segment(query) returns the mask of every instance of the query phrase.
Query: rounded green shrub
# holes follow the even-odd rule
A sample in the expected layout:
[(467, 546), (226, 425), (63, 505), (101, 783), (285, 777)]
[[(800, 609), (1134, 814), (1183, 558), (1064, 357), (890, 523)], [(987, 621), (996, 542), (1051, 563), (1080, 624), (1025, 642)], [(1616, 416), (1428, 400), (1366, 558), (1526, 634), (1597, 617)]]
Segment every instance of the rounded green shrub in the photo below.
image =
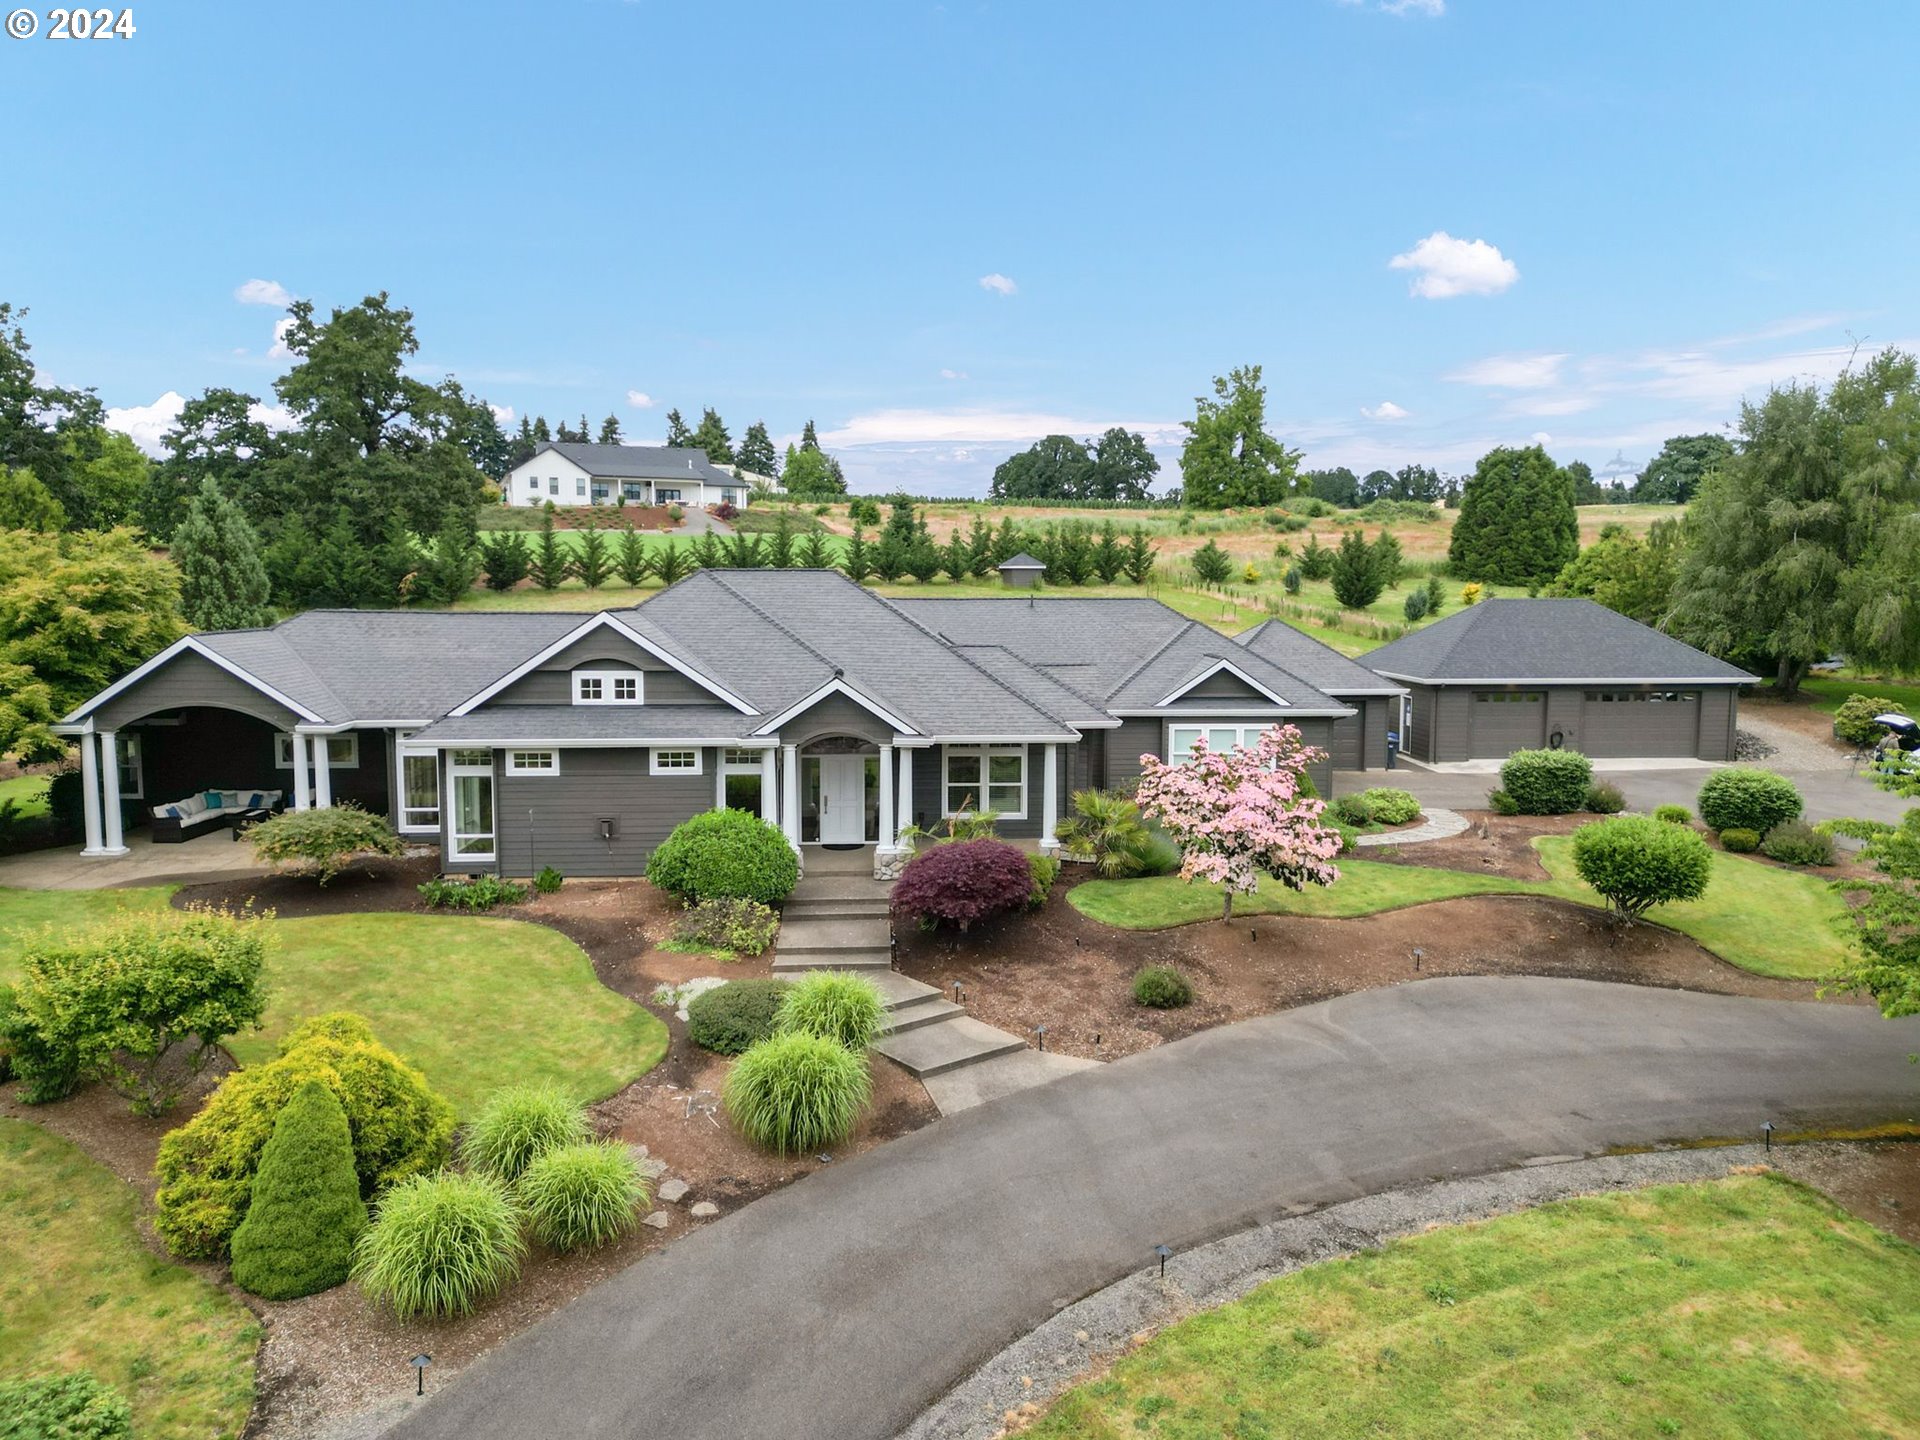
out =
[(1530, 749), (1513, 752), (1500, 768), (1501, 788), (1513, 801), (1519, 814), (1539, 815), (1572, 813), (1583, 808), (1592, 779), (1591, 761), (1583, 754), (1567, 749)]
[(1746, 827), (1729, 827), (1718, 834), (1723, 849), (1731, 853), (1750, 853), (1758, 849), (1761, 837), (1758, 832)]
[(1791, 780), (1769, 771), (1746, 767), (1732, 767), (1718, 771), (1702, 785), (1697, 801), (1700, 817), (1708, 827), (1718, 832), (1730, 827), (1748, 829), (1762, 835), (1775, 826), (1800, 816), (1803, 800)]
[(1680, 825), (1691, 825), (1693, 818), (1692, 812), (1686, 806), (1675, 804), (1664, 804), (1657, 807), (1653, 813), (1654, 818), (1665, 823)]
[(777, 979), (736, 980), (696, 996), (688, 1005), (688, 1034), (694, 1045), (722, 1055), (737, 1055), (776, 1033), (776, 1019), (789, 982)]
[(1406, 824), (1418, 818), (1421, 812), (1419, 801), (1410, 791), (1392, 787), (1372, 787), (1360, 793), (1369, 806), (1373, 820), (1384, 825)]
[(871, 1077), (866, 1058), (825, 1037), (799, 1031), (774, 1036), (749, 1048), (732, 1067), (723, 1089), (723, 1102), (734, 1123), (749, 1139), (782, 1155), (817, 1150), (845, 1138), (871, 1098)]
[(245, 1216), (260, 1155), (281, 1112), (303, 1084), (317, 1078), (333, 1092), (345, 1111), (353, 1138), (355, 1166), (363, 1199), (404, 1178), (438, 1169), (449, 1159), (456, 1116), (448, 1102), (431, 1090), (422, 1074), (378, 1043), (364, 1019), (341, 1012), (310, 1019), (290, 1032), (274, 1060), (235, 1071), (224, 1079), (197, 1116), (162, 1139), (156, 1167), (158, 1183), (156, 1226), (173, 1253), (190, 1258), (224, 1258), (231, 1234)]
[(130, 1440), (134, 1432), (131, 1406), (118, 1391), (84, 1370), (61, 1375), (0, 1382), (0, 1436), (7, 1440)]
[(1629, 918), (1638, 918), (1654, 905), (1698, 898), (1705, 892), (1713, 861), (1707, 844), (1695, 831), (1642, 816), (1619, 816), (1584, 825), (1574, 832), (1571, 849), (1576, 873), (1607, 900), (1611, 909)]
[(798, 881), (798, 858), (778, 828), (745, 811), (726, 809), (704, 812), (683, 822), (654, 850), (647, 864), (647, 878), (655, 885), (688, 900), (743, 897), (771, 905), (782, 903)]
[(463, 1133), (460, 1145), (461, 1155), (469, 1169), (511, 1187), (531, 1162), (552, 1149), (581, 1143), (590, 1136), (582, 1106), (563, 1090), (552, 1084), (531, 1084), (504, 1088), (490, 1094)]
[(1802, 821), (1794, 820), (1776, 826), (1765, 834), (1760, 843), (1761, 852), (1778, 862), (1795, 865), (1828, 866), (1834, 862), (1834, 843), (1831, 835), (1816, 830)]
[(516, 1188), (516, 1197), (537, 1239), (558, 1253), (606, 1244), (633, 1228), (640, 1209), (650, 1201), (649, 1189), (630, 1150), (619, 1142), (596, 1142), (563, 1146), (546, 1152), (527, 1166)]
[(1626, 806), (1625, 796), (1619, 787), (1609, 782), (1595, 782), (1588, 788), (1583, 808), (1588, 812), (1605, 815), (1619, 814)]
[(410, 1177), (389, 1188), (379, 1200), (374, 1220), (356, 1244), (352, 1276), (374, 1303), (390, 1308), (399, 1320), (458, 1318), (506, 1288), (516, 1277), (527, 1248), (520, 1232), (520, 1215), (502, 1186), (492, 1178), (444, 1172)]
[(1373, 808), (1365, 793), (1353, 793), (1337, 797), (1328, 805), (1328, 812), (1337, 823), (1358, 829), (1363, 828), (1374, 822), (1375, 816)]
[(1874, 721), (1873, 716), (1885, 713), (1907, 714), (1903, 705), (1882, 698), (1855, 693), (1850, 695), (1837, 709), (1833, 721), (1833, 732), (1838, 739), (1854, 745), (1871, 745), (1885, 733), (1885, 728)]
[(1133, 998), (1139, 1005), (1160, 1009), (1181, 1008), (1191, 1003), (1193, 996), (1191, 984), (1181, 972), (1169, 966), (1155, 965), (1145, 967), (1136, 974), (1132, 988)]
[(1061, 862), (1057, 856), (1038, 853), (1028, 854), (1028, 864), (1033, 887), (1028, 903), (1030, 908), (1037, 910), (1045, 906), (1060, 872)]
[(862, 1051), (889, 1027), (885, 1002), (877, 985), (865, 976), (843, 971), (812, 971), (790, 984), (781, 1000), (775, 1022), (776, 1033), (805, 1033), (827, 1038), (853, 1051)]
[(289, 1300), (331, 1289), (349, 1278), (354, 1244), (368, 1223), (367, 1207), (360, 1193), (348, 1116), (331, 1090), (318, 1079), (304, 1082), (281, 1111), (259, 1158), (246, 1215), (231, 1237), (232, 1279), (242, 1288), (267, 1300)]
[(1513, 816), (1520, 813), (1519, 805), (1505, 789), (1495, 788), (1487, 793), (1488, 808), (1496, 814), (1503, 816)]

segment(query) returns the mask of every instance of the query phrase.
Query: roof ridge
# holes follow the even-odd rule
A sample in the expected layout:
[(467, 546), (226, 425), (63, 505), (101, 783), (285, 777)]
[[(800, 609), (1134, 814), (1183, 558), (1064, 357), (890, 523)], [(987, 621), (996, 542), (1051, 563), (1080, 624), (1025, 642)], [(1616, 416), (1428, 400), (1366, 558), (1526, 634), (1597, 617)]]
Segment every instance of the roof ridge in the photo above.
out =
[[(307, 675), (337, 713), (348, 719), (353, 719), (353, 707), (348, 706), (293, 643), (285, 636), (280, 634), (278, 625), (262, 630), (204, 632), (208, 635), (229, 634), (257, 634), (273, 636), (287, 657)], [(229, 656), (223, 658), (238, 666), (262, 686), (268, 683)]]
[[(1089, 705), (1089, 707), (1104, 712), (1105, 708), (1101, 702), (1046, 670), (1039, 664), (1027, 659), (1005, 645), (991, 642), (958, 642), (947, 639), (948, 644), (955, 649), (991, 649), (1000, 652), (1017, 664)], [(941, 634), (938, 638), (948, 639)]]
[(809, 644), (738, 590), (724, 580), (716, 570), (701, 571), (714, 583), (800, 648), (824, 664), (838, 676), (844, 668)]
[(1172, 646), (1174, 642), (1189, 633), (1199, 622), (1188, 619), (1184, 625), (1174, 631), (1157, 647), (1119, 680), (1108, 692), (1109, 696), (1116, 694), (1132, 681)]

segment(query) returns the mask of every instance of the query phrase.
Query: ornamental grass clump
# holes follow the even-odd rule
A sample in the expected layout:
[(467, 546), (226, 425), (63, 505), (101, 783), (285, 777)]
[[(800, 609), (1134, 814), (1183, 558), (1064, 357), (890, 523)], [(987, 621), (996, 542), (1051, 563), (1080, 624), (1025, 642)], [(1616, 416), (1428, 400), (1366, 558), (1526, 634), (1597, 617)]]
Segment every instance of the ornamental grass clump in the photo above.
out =
[(318, 1293), (344, 1283), (350, 1272), (354, 1244), (368, 1224), (368, 1210), (360, 1193), (347, 1114), (331, 1090), (318, 1079), (304, 1082), (281, 1112), (262, 1152), (252, 1186), (248, 1212), (231, 1239), (233, 1282), (265, 1300), (288, 1300)]
[(568, 1145), (546, 1152), (526, 1167), (515, 1189), (516, 1198), (536, 1238), (556, 1253), (601, 1246), (632, 1230), (641, 1209), (650, 1202), (649, 1189), (630, 1150), (624, 1145), (610, 1141)]
[(356, 1245), (351, 1275), (375, 1304), (390, 1308), (400, 1321), (455, 1318), (466, 1314), (513, 1283), (526, 1250), (519, 1213), (500, 1183), (490, 1177), (443, 1172), (412, 1177), (393, 1186), (380, 1199), (374, 1220)]
[(776, 1033), (806, 1033), (832, 1040), (853, 1052), (862, 1052), (889, 1027), (885, 1002), (877, 985), (865, 976), (845, 971), (812, 971), (791, 984), (781, 999), (775, 1022)]
[(1712, 866), (1711, 851), (1699, 834), (1690, 828), (1667, 824), (1645, 816), (1620, 816), (1584, 825), (1573, 834), (1571, 849), (1576, 873), (1606, 899), (1611, 910), (1629, 921), (1640, 918), (1654, 905), (1700, 898), (1707, 888)]
[(871, 1077), (866, 1058), (825, 1037), (802, 1032), (788, 1032), (754, 1045), (734, 1064), (723, 1087), (723, 1102), (732, 1121), (749, 1139), (781, 1155), (814, 1151), (838, 1142), (850, 1133), (871, 1097)]
[(543, 1084), (508, 1087), (491, 1094), (461, 1136), (461, 1155), (469, 1169), (511, 1187), (534, 1159), (556, 1148), (577, 1144), (589, 1138), (589, 1128), (582, 1107), (557, 1085)]

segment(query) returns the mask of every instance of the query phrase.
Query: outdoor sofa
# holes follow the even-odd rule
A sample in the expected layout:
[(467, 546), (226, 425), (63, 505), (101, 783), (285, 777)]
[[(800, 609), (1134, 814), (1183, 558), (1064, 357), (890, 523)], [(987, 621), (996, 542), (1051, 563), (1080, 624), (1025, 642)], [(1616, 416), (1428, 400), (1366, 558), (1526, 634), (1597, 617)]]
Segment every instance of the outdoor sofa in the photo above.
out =
[(152, 808), (152, 839), (155, 844), (180, 843), (208, 829), (233, 827), (244, 817), (278, 812), (284, 808), (284, 793), (277, 790), (211, 790)]

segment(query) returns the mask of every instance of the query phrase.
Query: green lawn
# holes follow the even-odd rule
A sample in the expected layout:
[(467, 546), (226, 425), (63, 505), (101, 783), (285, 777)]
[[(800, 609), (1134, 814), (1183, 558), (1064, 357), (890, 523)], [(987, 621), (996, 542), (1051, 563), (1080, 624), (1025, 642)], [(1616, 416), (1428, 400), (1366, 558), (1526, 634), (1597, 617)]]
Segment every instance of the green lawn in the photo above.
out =
[[(1828, 976), (1846, 953), (1852, 931), (1844, 904), (1818, 872), (1791, 872), (1715, 851), (1709, 888), (1702, 900), (1658, 907), (1648, 918), (1685, 933), (1728, 962), (1753, 973), (1778, 978), (1811, 979)], [(1256, 895), (1235, 897), (1235, 913), (1351, 917), (1433, 901), (1482, 894), (1533, 894), (1599, 907), (1602, 902), (1573, 872), (1570, 836), (1539, 837), (1534, 842), (1552, 879), (1535, 883), (1491, 875), (1347, 858), (1340, 861), (1341, 878), (1335, 885), (1296, 892), (1266, 880)], [(1222, 904), (1219, 888), (1168, 876), (1126, 881), (1089, 881), (1070, 890), (1069, 901), (1092, 919), (1124, 929), (1155, 929), (1217, 918)]]
[(160, 1259), (142, 1243), (134, 1227), (140, 1204), (134, 1190), (68, 1143), (24, 1122), (0, 1118), (0, 1305), (0, 1379), (48, 1376), (83, 1368), (120, 1391), (134, 1409), (134, 1433), (143, 1440), (204, 1440), (241, 1435), (254, 1399), (254, 1357), (262, 1331), (242, 1304), (188, 1269)]
[(343, 1009), (363, 1015), (383, 1042), (417, 1066), (464, 1117), (488, 1092), (504, 1084), (553, 1081), (589, 1102), (612, 1094), (657, 1064), (667, 1050), (668, 1030), (652, 1013), (600, 985), (584, 952), (568, 938), (542, 925), (490, 918), (399, 914), (362, 914), (277, 921), (279, 948), (269, 970), (270, 1001), (264, 1029), (233, 1038), (228, 1047), (243, 1064), (269, 1059), (281, 1038), (296, 1022), (323, 1011)]
[(19, 805), (18, 818), (29, 819), (46, 815), (48, 811), (48, 796), (49, 776), (20, 776), (0, 781), (0, 808), (11, 800)]
[(1782, 1440), (1850, 1440), (1911, 1434), (1920, 1409), (1920, 1251), (1843, 1213), (1818, 1194), (1775, 1176), (1740, 1176), (1717, 1182), (1571, 1200), (1515, 1216), (1430, 1232), (1274, 1280), (1237, 1302), (1174, 1325), (1119, 1361), (1108, 1375), (1067, 1393), (1028, 1431), (1033, 1440), (1162, 1440), (1401, 1437), (1754, 1437)]
[(1920, 682), (1814, 676), (1802, 682), (1801, 688), (1812, 696), (1816, 708), (1831, 715), (1852, 694), (1863, 694), (1892, 702), (1910, 714), (1920, 716)]
[(13, 979), (22, 940), (49, 924), (64, 928), (79, 925), (129, 910), (165, 909), (177, 886), (75, 891), (33, 890), (0, 887), (0, 984)]

